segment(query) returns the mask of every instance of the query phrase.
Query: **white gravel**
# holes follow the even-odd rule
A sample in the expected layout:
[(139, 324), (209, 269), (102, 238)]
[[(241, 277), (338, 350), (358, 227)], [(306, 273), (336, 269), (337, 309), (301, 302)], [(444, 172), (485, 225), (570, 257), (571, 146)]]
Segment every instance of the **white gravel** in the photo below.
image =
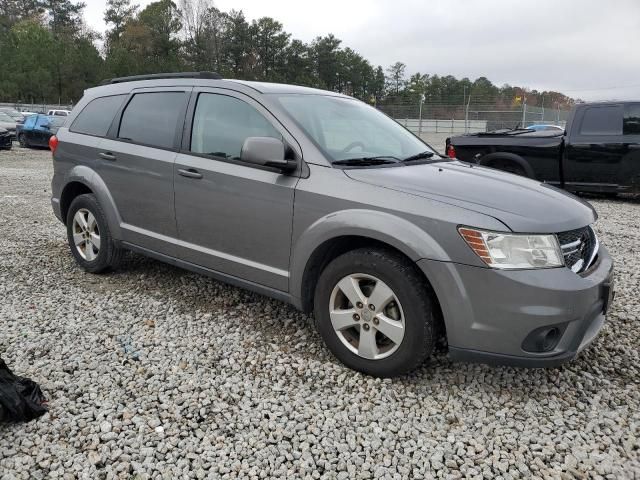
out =
[(640, 476), (640, 402), (638, 341), (640, 330), (640, 200), (593, 201), (600, 214), (598, 232), (617, 262), (617, 297), (605, 329), (593, 345), (573, 363), (558, 369), (525, 370), (450, 363), (442, 353), (411, 376), (393, 380), (372, 379), (346, 369), (329, 355), (306, 317), (284, 304), (132, 254), (120, 271), (103, 276), (88, 275), (77, 269), (67, 248), (64, 228), (53, 216), (49, 202), (52, 168), (49, 152), (18, 149), (0, 153), (0, 354), (17, 373), (37, 380), (50, 400), (50, 412), (34, 423), (0, 426), (0, 478), (262, 478), (285, 477), (332, 478), (636, 478)]

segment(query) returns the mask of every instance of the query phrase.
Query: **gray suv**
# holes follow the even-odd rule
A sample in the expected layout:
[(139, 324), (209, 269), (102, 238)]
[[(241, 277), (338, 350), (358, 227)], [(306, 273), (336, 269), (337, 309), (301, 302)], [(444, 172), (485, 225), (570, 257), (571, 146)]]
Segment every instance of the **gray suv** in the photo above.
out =
[(605, 322), (605, 314), (613, 296), (611, 259), (591, 228), (597, 217), (591, 205), (553, 187), (514, 175), (445, 158), (384, 114), (361, 102), (340, 94), (295, 86), (226, 80), (211, 72), (118, 78), (88, 90), (51, 142), (55, 174), (52, 183), (52, 206), (57, 217), (66, 225), (71, 252), (84, 271), (98, 273), (116, 265), (127, 249), (291, 303), (305, 312), (314, 312), (316, 326), (331, 352), (348, 367), (376, 376), (397, 376), (418, 366), (432, 353), (437, 340), (446, 340), (451, 359), (535, 367), (554, 366), (573, 358), (592, 341)]

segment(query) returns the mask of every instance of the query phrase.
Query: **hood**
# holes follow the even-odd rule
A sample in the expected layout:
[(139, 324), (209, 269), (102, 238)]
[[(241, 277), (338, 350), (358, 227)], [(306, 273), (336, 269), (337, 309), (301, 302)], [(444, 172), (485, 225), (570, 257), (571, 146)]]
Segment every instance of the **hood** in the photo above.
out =
[(597, 219), (597, 214), (590, 204), (568, 193), (547, 184), (493, 169), (468, 164), (456, 161), (417, 165), (408, 165), (403, 167), (350, 169), (344, 171), (351, 179), (419, 196), (444, 203), (450, 204), (491, 216), (499, 220), (515, 232), (540, 233), (555, 233), (580, 228), (592, 223)]

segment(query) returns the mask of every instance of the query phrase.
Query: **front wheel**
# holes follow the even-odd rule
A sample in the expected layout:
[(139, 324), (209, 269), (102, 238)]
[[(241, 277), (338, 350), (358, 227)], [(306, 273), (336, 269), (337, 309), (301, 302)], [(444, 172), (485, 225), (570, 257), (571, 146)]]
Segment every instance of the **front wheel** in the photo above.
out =
[(330, 350), (342, 362), (349, 367), (367, 374), (380, 377), (393, 377), (412, 370), (424, 362), (434, 349), (435, 335), (434, 298), (429, 285), (416, 269), (414, 264), (400, 255), (382, 250), (365, 248), (348, 252), (333, 260), (320, 275), (316, 288), (314, 307), (316, 327)]
[(86, 271), (93, 273), (100, 273), (108, 269), (117, 267), (122, 257), (123, 250), (117, 247), (111, 235), (105, 215), (94, 195), (90, 194), (83, 194), (73, 200), (68, 211), (66, 224), (67, 228), (68, 242), (72, 253), (78, 265)]
[(22, 134), (18, 135), (18, 141), (20, 146), (24, 148), (27, 148), (28, 146), (25, 135), (21, 133)]

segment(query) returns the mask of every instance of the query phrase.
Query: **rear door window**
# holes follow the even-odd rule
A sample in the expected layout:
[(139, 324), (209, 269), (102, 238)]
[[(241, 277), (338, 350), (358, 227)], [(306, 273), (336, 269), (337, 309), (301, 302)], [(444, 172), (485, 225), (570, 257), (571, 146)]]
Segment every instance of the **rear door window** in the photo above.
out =
[(625, 106), (625, 109), (623, 127), (623, 135), (640, 135), (640, 104), (629, 104)]
[(105, 137), (116, 113), (120, 107), (126, 95), (116, 95), (97, 98), (88, 103), (74, 121), (70, 128), (72, 132)]
[(594, 135), (609, 136), (622, 135), (623, 125), (623, 109), (622, 105), (609, 105), (607, 106), (598, 106), (588, 107), (585, 112), (582, 121), (580, 129), (580, 135)]
[(176, 134), (176, 129), (187, 100), (187, 95), (183, 92), (150, 92), (135, 94), (123, 112), (118, 134), (118, 138), (136, 143), (154, 147), (169, 149), (173, 147)]
[(244, 141), (249, 137), (270, 137), (283, 139), (279, 133), (264, 116), (253, 107), (242, 100), (226, 95), (202, 93), (199, 96), (194, 115), (190, 150), (195, 153), (205, 154), (232, 160), (239, 160)]

